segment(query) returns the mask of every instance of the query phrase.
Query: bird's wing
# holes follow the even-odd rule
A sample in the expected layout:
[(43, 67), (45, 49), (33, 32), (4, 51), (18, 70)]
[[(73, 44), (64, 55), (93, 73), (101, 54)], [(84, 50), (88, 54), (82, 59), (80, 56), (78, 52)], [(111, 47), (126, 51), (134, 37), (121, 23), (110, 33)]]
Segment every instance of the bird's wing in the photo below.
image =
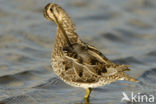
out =
[[(123, 71), (128, 70), (128, 66), (124, 65), (117, 65), (110, 61), (100, 52), (94, 47), (89, 45), (85, 45), (86, 47), (87, 48), (82, 48), (81, 44), (76, 44), (78, 45), (73, 45), (72, 49), (66, 47), (65, 57), (71, 60), (73, 60), (73, 63), (77, 64), (77, 65), (82, 67), (92, 74), (98, 76), (108, 76), (113, 75), (120, 71)], [(74, 68), (75, 72), (79, 75), (84, 74), (82, 73), (78, 73), (80, 69), (76, 68)]]
[[(115, 64), (111, 61), (106, 57), (99, 51), (93, 46), (88, 44), (87, 43), (89, 51), (97, 56), (104, 62), (108, 64)], [(86, 44), (86, 43), (85, 42), (85, 44)]]
[(98, 68), (94, 70), (100, 71), (100, 75), (104, 76), (108, 76), (113, 75), (117, 73), (123, 71), (127, 71), (131, 69), (127, 68), (130, 66), (126, 65), (118, 65), (114, 63), (111, 61), (106, 57), (99, 51), (94, 47), (90, 45), (88, 45), (88, 50), (89, 54), (93, 56), (94, 58), (90, 60), (97, 60), (98, 65), (97, 63), (96, 68)]

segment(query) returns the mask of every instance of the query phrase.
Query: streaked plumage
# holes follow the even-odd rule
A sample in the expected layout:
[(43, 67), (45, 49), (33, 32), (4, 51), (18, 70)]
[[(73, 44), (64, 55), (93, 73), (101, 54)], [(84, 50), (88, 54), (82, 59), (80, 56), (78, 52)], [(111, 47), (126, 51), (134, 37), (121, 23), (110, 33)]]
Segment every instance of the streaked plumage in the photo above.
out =
[(89, 88), (93, 88), (101, 86), (108, 84), (117, 80), (120, 80), (137, 81), (137, 80), (127, 75), (124, 71), (130, 71), (129, 66), (125, 65), (118, 65), (109, 60), (99, 51), (94, 47), (81, 41), (75, 31), (75, 27), (72, 21), (69, 17), (67, 13), (61, 7), (56, 4), (52, 3), (49, 3), (45, 8), (44, 14), (46, 18), (56, 23), (57, 25), (57, 32), (56, 39), (54, 47), (52, 54), (52, 66), (55, 73), (65, 82), (73, 86), (78, 87)]

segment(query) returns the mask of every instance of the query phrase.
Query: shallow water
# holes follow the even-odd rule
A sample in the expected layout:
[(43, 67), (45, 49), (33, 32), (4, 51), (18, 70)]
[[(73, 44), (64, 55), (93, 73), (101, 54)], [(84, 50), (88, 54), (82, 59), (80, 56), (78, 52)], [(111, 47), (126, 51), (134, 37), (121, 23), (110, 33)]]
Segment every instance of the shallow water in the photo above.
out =
[[(131, 65), (132, 71), (127, 73), (141, 81), (138, 83), (133, 83), (125, 81), (118, 81), (106, 86), (94, 89), (91, 95), (90, 104), (131, 104), (128, 102), (121, 102), (122, 96), (123, 98), (122, 92), (127, 93), (130, 97), (131, 92), (149, 95), (153, 95), (156, 97), (156, 29), (156, 0), (74, 0), (68, 0), (64, 1), (60, 0), (56, 0), (52, 2), (60, 4), (69, 14), (75, 23), (77, 28), (77, 33), (80, 35), (81, 39), (95, 46), (110, 59), (117, 63)], [(83, 103), (84, 89), (71, 87), (60, 80), (51, 69), (50, 62), (51, 50), (52, 50), (56, 32), (56, 25), (46, 20), (43, 16), (43, 9), (46, 4), (50, 2), (50, 0), (0, 0), (0, 104), (78, 104)]]

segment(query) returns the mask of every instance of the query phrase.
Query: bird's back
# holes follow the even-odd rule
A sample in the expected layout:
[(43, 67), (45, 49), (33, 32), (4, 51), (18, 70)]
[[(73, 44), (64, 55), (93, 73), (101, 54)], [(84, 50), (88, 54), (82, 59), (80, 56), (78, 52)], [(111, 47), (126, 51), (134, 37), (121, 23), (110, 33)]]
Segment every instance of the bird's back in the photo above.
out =
[(127, 80), (125, 79), (130, 80), (130, 77), (127, 76), (124, 72), (124, 71), (128, 71), (129, 69), (127, 65), (118, 65), (114, 63), (109, 60), (100, 52), (94, 47), (89, 45), (82, 42), (81, 43), (77, 42), (78, 43), (73, 43), (72, 46), (65, 46), (60, 49), (61, 55), (56, 54), (52, 57), (55, 57), (53, 63), (53, 67), (56, 72), (60, 78), (61, 77), (65, 82), (72, 84), (70, 83), (73, 83), (73, 86), (81, 86), (83, 87), (89, 85), (87, 86), (95, 87), (100, 86), (113, 82), (117, 80)]

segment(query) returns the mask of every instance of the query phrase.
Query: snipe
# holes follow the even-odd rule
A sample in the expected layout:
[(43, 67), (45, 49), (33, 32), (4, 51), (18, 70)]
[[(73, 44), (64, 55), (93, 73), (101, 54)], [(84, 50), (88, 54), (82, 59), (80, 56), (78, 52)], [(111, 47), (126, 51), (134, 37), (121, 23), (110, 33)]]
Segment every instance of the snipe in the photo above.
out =
[(125, 74), (125, 71), (129, 71), (130, 70), (128, 65), (120, 65), (116, 64), (109, 60), (99, 51), (94, 47), (88, 44), (81, 41), (79, 37), (75, 31), (75, 27), (72, 21), (68, 15), (63, 8), (62, 9), (59, 5), (52, 3), (50, 3), (45, 7), (44, 14), (46, 18), (56, 23), (57, 27), (57, 32), (55, 44), (53, 50), (51, 60), (52, 58), (52, 66), (55, 73), (65, 82), (72, 86), (85, 88), (86, 89), (86, 93), (85, 98), (88, 99), (90, 95), (91, 91), (91, 89), (97, 87), (102, 86), (108, 84), (117, 80), (125, 80), (135, 82), (137, 82), (137, 80)]

